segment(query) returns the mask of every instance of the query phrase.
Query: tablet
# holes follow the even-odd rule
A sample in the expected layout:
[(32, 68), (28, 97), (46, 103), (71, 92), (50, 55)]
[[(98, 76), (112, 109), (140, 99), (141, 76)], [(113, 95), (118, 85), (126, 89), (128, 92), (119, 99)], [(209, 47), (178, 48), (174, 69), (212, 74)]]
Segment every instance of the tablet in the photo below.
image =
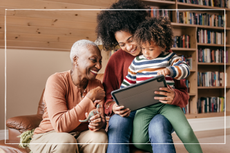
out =
[(113, 98), (118, 105), (122, 105), (126, 107), (124, 108), (128, 108), (132, 111), (148, 106), (158, 103), (159, 103), (159, 100), (155, 100), (154, 97), (167, 97), (163, 95), (158, 95), (153, 92), (155, 91), (159, 91), (159, 88), (162, 87), (167, 87), (167, 86), (164, 75), (159, 75), (155, 77), (136, 84), (129, 86), (125, 88), (115, 90), (111, 92), (111, 94)]

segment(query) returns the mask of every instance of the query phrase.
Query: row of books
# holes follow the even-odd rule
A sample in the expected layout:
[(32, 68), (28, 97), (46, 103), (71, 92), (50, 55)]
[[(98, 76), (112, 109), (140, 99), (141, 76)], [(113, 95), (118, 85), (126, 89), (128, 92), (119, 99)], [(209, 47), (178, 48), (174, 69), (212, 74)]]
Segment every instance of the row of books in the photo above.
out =
[(230, 8), (230, 0), (176, 0), (179, 2), (187, 3), (191, 4), (195, 4), (209, 6), (215, 7), (214, 6), (216, 7), (229, 8)]
[(188, 104), (183, 108), (182, 109), (184, 113), (185, 114), (189, 114), (190, 111), (188, 110), (190, 109), (189, 106), (189, 101)]
[(224, 63), (224, 59), (225, 60), (226, 60), (225, 62), (228, 63), (228, 51), (224, 51), (223, 49), (217, 49), (203, 48), (199, 48), (198, 51), (198, 62), (211, 63)]
[(223, 46), (224, 42), (224, 32), (213, 31), (204, 29), (198, 29), (197, 32), (197, 42), (199, 43), (214, 44), (222, 44)]
[(210, 14), (206, 13), (202, 13), (186, 12), (181, 12), (177, 11), (177, 23), (189, 24), (202, 25), (218, 27), (224, 27), (224, 15)]
[(185, 83), (187, 87), (187, 92), (190, 93), (190, 81), (186, 79), (185, 78)]
[(149, 16), (152, 17), (158, 17), (156, 18), (161, 17), (169, 17), (169, 18), (172, 22), (171, 18), (172, 20), (172, 13), (167, 9), (160, 9), (159, 7), (155, 6), (151, 6), (148, 12), (149, 12)]
[(190, 48), (190, 36), (188, 35), (184, 35), (180, 36), (175, 36), (174, 39), (174, 45), (173, 43), (172, 47), (177, 48)]
[(206, 71), (208, 72), (199, 72), (197, 73), (198, 77), (197, 76), (198, 80), (198, 86), (209, 87), (213, 87), (224, 86), (225, 84), (225, 78), (227, 74), (223, 72), (216, 71), (212, 72), (210, 71)]
[(217, 112), (224, 112), (225, 110), (225, 102), (224, 97), (200, 97), (199, 99), (198, 97), (197, 105), (197, 109), (198, 113), (202, 113)]

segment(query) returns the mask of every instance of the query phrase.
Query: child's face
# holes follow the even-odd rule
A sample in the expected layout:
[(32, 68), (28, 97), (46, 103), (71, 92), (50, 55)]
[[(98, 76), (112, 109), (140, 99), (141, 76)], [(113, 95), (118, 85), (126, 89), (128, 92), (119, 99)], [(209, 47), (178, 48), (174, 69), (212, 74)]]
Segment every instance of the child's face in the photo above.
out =
[(148, 42), (144, 43), (141, 45), (142, 49), (142, 54), (149, 60), (155, 59), (157, 57), (162, 53), (163, 49), (164, 48), (157, 46), (152, 40), (150, 45)]

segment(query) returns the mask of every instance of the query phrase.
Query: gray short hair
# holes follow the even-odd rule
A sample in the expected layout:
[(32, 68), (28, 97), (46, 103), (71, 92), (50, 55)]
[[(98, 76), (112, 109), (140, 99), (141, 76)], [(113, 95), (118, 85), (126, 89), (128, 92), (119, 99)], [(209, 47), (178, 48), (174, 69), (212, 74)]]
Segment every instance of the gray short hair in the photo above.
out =
[(72, 46), (70, 53), (70, 59), (73, 64), (73, 59), (75, 56), (79, 56), (81, 52), (83, 49), (84, 48), (86, 48), (91, 45), (94, 46), (96, 46), (98, 49), (98, 47), (94, 42), (84, 39), (80, 40), (79, 40), (75, 42)]

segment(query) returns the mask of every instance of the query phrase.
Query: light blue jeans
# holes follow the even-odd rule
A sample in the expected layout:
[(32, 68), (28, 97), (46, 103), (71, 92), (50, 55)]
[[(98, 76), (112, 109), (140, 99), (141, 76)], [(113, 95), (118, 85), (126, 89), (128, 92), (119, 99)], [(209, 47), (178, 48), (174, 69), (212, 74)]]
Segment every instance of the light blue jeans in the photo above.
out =
[[(129, 117), (122, 117), (116, 114), (111, 117), (109, 121), (108, 133), (108, 137), (109, 145), (108, 143), (107, 153), (130, 153), (129, 145), (124, 143), (129, 143), (132, 134), (133, 124), (133, 120), (136, 112), (134, 111), (132, 112), (131, 112)], [(159, 114), (158, 113), (151, 121), (149, 125), (149, 141), (152, 143), (173, 143), (171, 132), (173, 131), (172, 126), (168, 120), (163, 116)], [(155, 153), (176, 153), (175, 148), (173, 144), (146, 144), (146, 150), (151, 150)], [(145, 143), (147, 142), (142, 142)]]

